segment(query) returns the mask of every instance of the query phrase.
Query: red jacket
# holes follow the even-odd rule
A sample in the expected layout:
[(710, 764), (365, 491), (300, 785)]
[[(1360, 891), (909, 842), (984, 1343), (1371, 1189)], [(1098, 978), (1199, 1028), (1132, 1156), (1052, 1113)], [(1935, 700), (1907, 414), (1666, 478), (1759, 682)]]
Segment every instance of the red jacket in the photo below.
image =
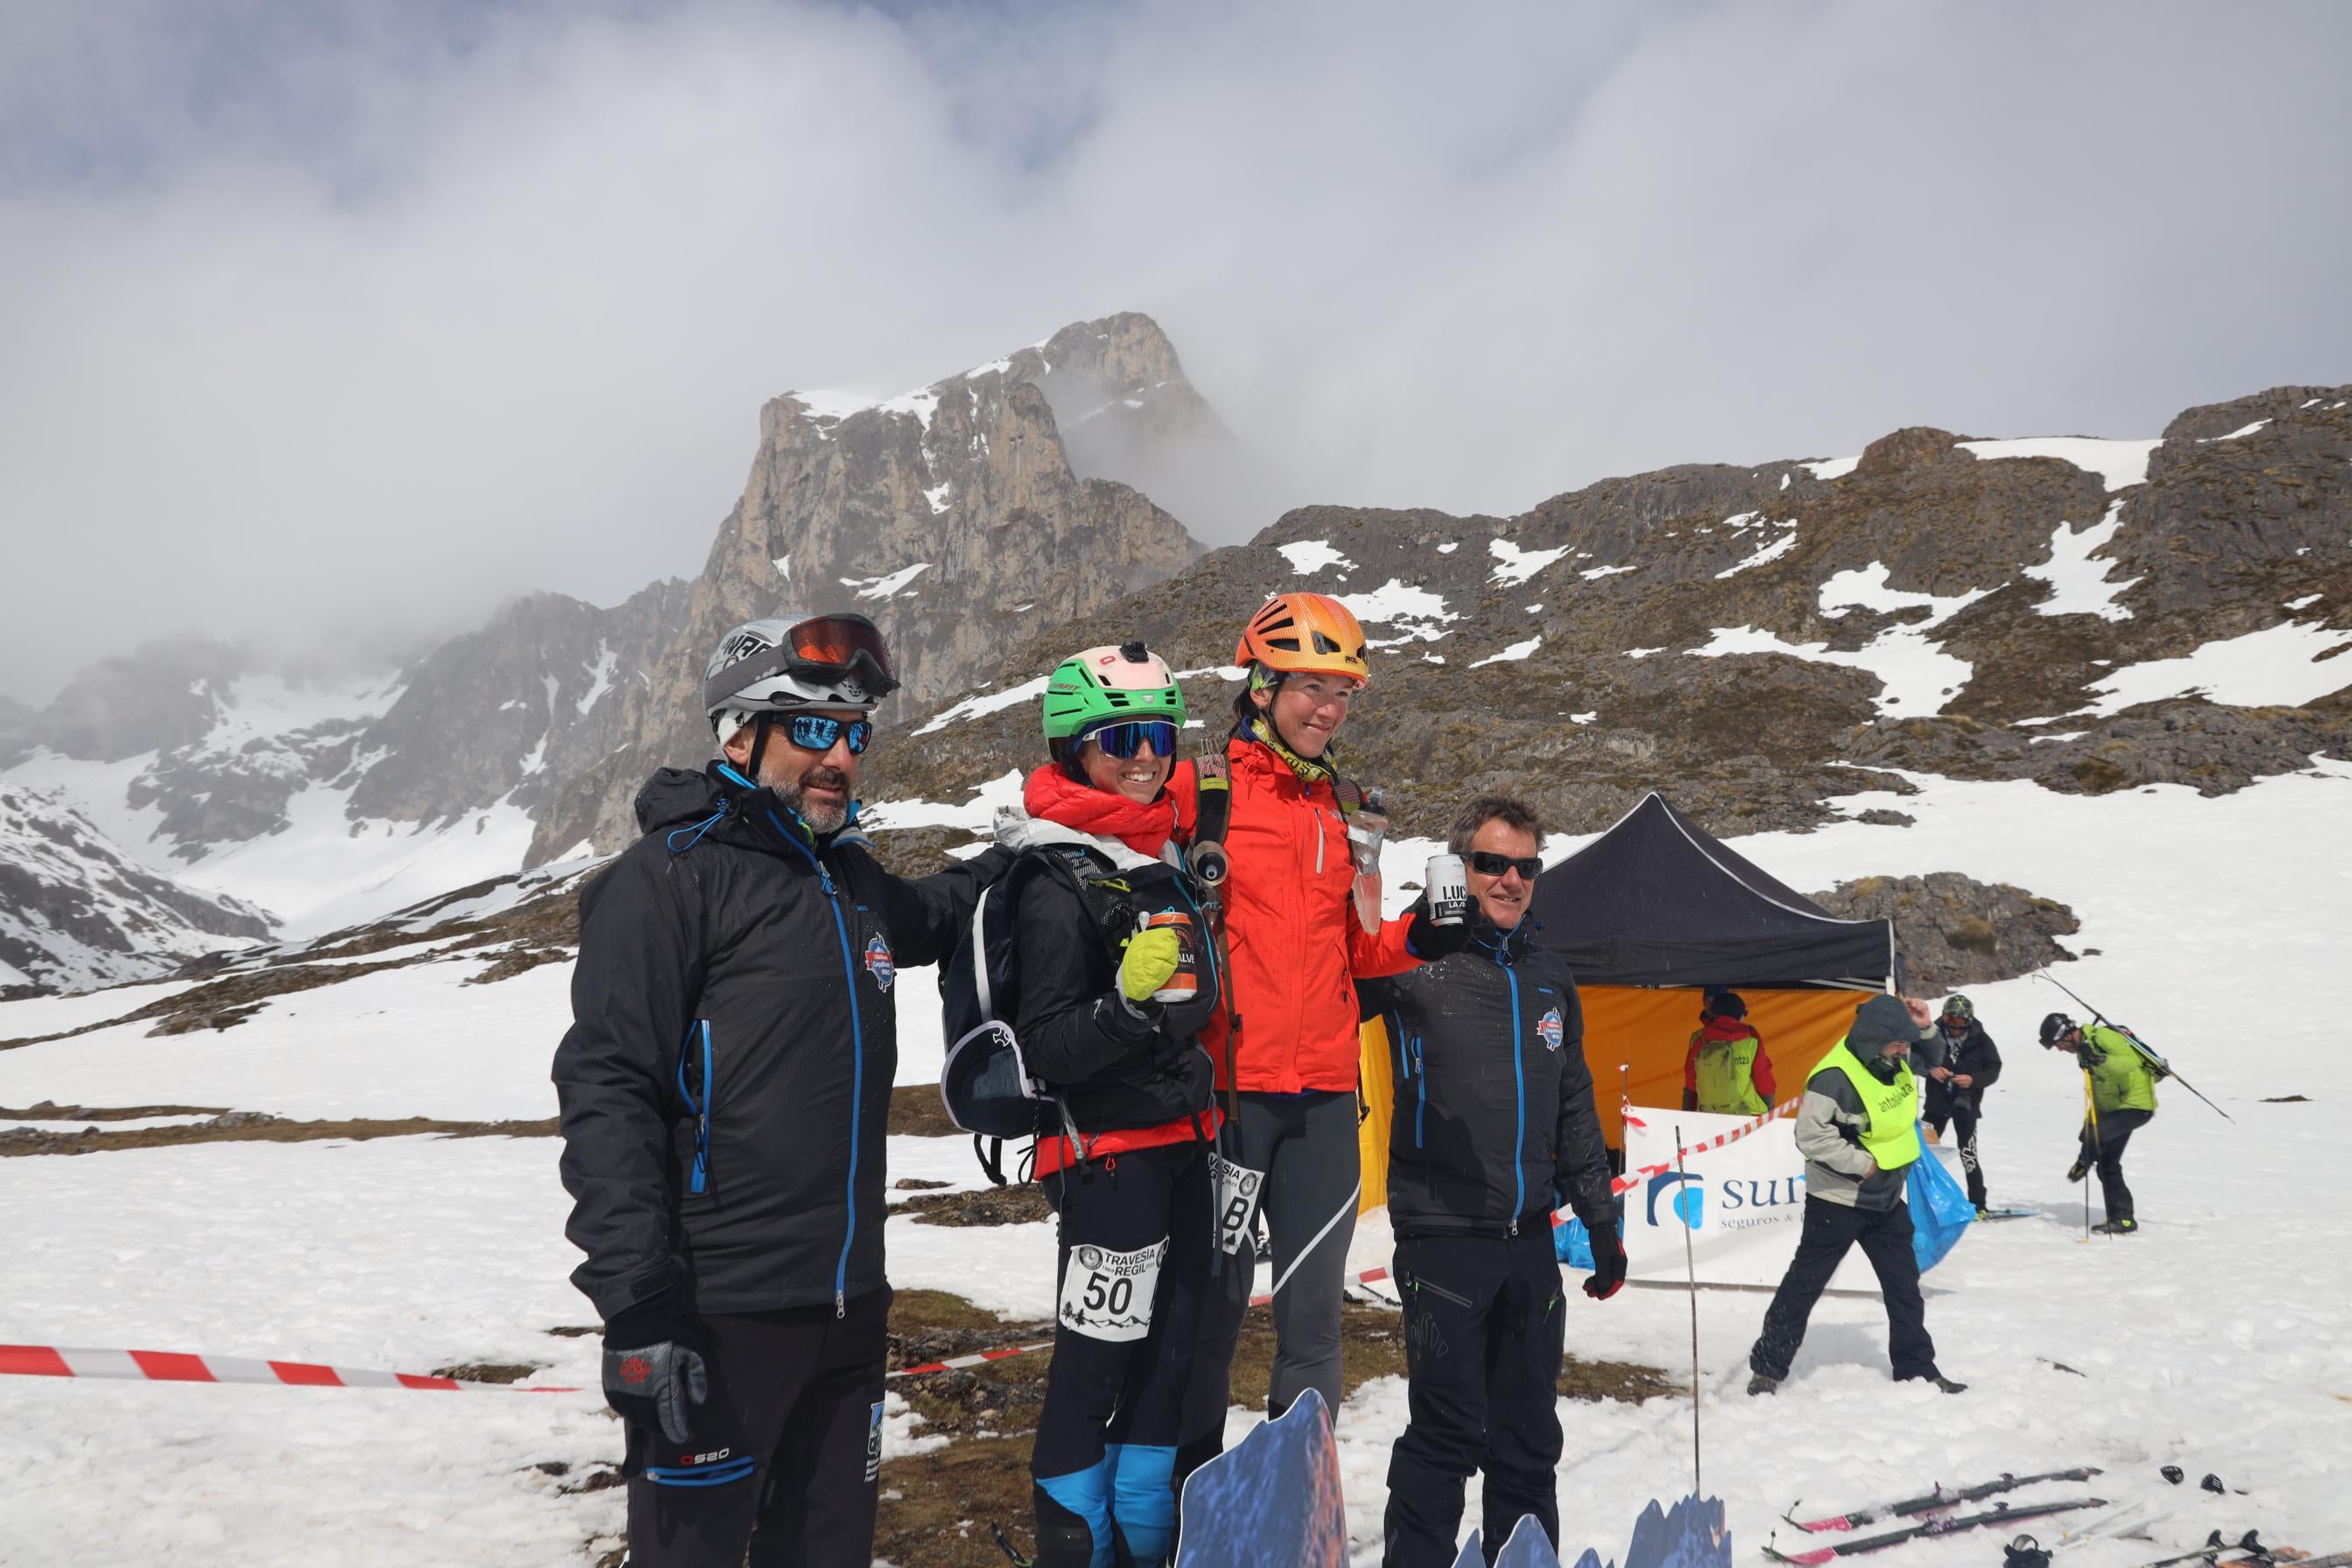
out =
[[(1354, 869), (1342, 814), (1328, 782), (1308, 785), (1266, 746), (1249, 740), (1227, 742), (1233, 789), (1226, 844), (1231, 869), (1223, 890), (1229, 968), (1219, 1006), (1199, 1037), (1215, 1066), (1219, 1087), (1227, 1087), (1228, 1008), (1238, 1008), (1242, 1021), (1233, 1087), (1248, 1091), (1349, 1090), (1358, 1089), (1360, 1010), (1352, 982), (1400, 973), (1419, 965), (1405, 945), (1408, 921), (1385, 921), (1376, 934), (1363, 931), (1351, 901)], [(1187, 761), (1175, 768), (1168, 788), (1178, 807), (1180, 838), (1190, 844), (1198, 816), (1194, 766)]]

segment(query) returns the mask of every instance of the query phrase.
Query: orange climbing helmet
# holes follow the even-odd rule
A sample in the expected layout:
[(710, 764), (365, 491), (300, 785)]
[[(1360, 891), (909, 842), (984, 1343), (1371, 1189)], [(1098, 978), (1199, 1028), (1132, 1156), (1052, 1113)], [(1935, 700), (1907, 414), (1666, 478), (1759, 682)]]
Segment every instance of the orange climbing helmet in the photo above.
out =
[(1255, 663), (1283, 673), (1328, 672), (1347, 675), (1361, 682), (1370, 682), (1365, 634), (1354, 615), (1338, 600), (1317, 593), (1297, 592), (1270, 597), (1249, 619), (1237, 647), (1234, 662), (1244, 667)]

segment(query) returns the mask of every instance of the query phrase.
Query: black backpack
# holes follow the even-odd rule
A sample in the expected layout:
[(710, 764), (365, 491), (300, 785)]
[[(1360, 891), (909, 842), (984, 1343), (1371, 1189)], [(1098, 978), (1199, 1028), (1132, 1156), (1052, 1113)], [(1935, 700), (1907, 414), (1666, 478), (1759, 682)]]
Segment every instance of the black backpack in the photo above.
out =
[(1090, 854), (1075, 846), (1050, 846), (1025, 852), (977, 901), (971, 922), (939, 973), (947, 1051), (940, 1079), (943, 1106), (957, 1129), (973, 1134), (975, 1153), (992, 1183), (1003, 1185), (1002, 1146), (1004, 1140), (1031, 1136), (1048, 1121), (1068, 1120), (1058, 1100), (1029, 1072), (1010, 1020), (1018, 1014), (1018, 963), (1013, 931), (1021, 895), (1033, 877), (1057, 877), (1077, 892), (1115, 959), (1117, 936), (1132, 925), (1131, 907), (1113, 890), (1097, 885), (1107, 877)]

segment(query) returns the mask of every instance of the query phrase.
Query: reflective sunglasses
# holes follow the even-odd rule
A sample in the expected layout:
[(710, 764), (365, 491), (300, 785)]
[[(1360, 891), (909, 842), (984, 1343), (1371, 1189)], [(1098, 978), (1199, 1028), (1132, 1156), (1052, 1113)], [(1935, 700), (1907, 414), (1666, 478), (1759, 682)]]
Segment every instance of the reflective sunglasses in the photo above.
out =
[(1176, 726), (1167, 721), (1135, 721), (1106, 725), (1088, 731), (1082, 739), (1097, 744), (1106, 754), (1118, 760), (1132, 759), (1148, 743), (1160, 757), (1172, 757), (1176, 742)]
[(1486, 876), (1499, 877), (1508, 870), (1517, 869), (1523, 879), (1530, 881), (1535, 879), (1542, 868), (1539, 857), (1512, 858), (1487, 851), (1472, 851), (1465, 857), (1471, 869)]
[(862, 754), (870, 742), (873, 733), (873, 725), (866, 720), (846, 721), (814, 713), (796, 713), (789, 716), (788, 735), (793, 746), (818, 753), (828, 751), (845, 731), (847, 747), (852, 755)]

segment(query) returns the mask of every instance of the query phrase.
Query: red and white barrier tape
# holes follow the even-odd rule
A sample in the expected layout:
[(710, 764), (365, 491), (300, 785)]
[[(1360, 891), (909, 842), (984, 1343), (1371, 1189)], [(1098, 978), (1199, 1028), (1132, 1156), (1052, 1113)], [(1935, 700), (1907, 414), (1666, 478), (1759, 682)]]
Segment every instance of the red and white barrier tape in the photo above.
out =
[[(1780, 1117), (1793, 1105), (1790, 1107), (1774, 1107), (1739, 1125), (1712, 1138), (1681, 1147), (1678, 1152), (1684, 1155), (1696, 1154), (1720, 1148), (1751, 1134)], [(1646, 1178), (1661, 1174), (1673, 1168), (1672, 1163), (1663, 1162), (1631, 1171), (1612, 1181), (1612, 1194), (1622, 1194), (1640, 1185)], [(1626, 1124), (1647, 1131), (1647, 1123), (1633, 1114), (1630, 1105), (1620, 1111)], [(1556, 1215), (1555, 1224), (1562, 1223)]]
[(1052, 1349), (1053, 1341), (1037, 1343), (1007, 1347), (890, 1371), (885, 1375), (889, 1378), (909, 1377), (974, 1367), (1017, 1355)]
[(553, 1394), (589, 1392), (579, 1387), (468, 1382), (446, 1377), (293, 1362), (154, 1351), (0, 1345), (0, 1374), (138, 1381), (337, 1387), (377, 1387), (439, 1391), (490, 1391)]

